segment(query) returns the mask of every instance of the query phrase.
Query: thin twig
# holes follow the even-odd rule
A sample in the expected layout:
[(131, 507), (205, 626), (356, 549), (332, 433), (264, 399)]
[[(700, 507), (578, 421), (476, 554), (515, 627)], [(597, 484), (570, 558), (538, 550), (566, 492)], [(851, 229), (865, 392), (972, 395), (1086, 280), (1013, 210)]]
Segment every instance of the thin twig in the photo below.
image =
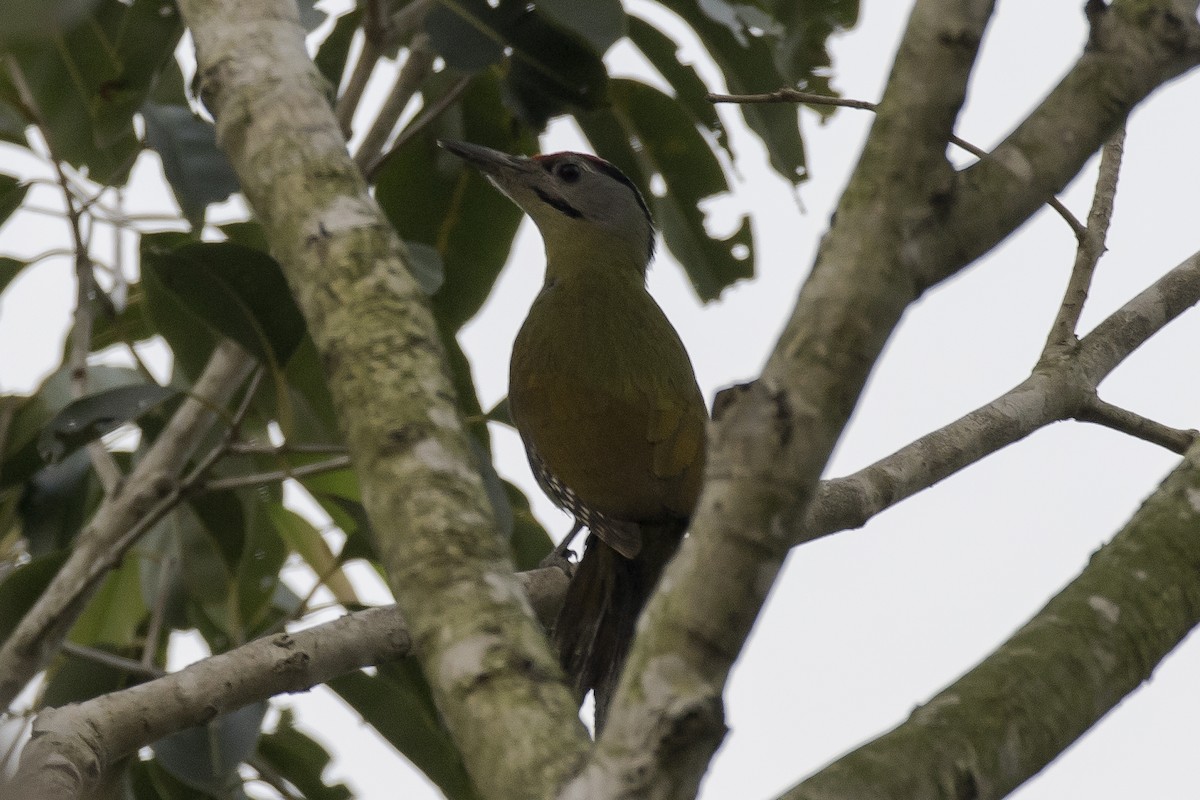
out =
[(292, 443), (286, 442), (278, 446), (254, 442), (239, 441), (230, 444), (229, 452), (239, 454), (254, 454), (282, 456), (290, 453), (299, 454), (343, 454), (348, 452), (346, 445), (337, 444), (305, 443)]
[(174, 576), (176, 564), (174, 553), (169, 553), (160, 561), (153, 603), (150, 609), (150, 617), (146, 633), (141, 662), (147, 668), (153, 667), (158, 648), (158, 641), (165, 617), (166, 607), (172, 585), (170, 578)]
[(364, 175), (368, 174), (370, 169), (378, 160), (382, 150), (408, 104), (430, 73), (435, 57), (426, 34), (418, 34), (409, 47), (408, 57), (399, 72), (387, 99), (380, 109), (374, 122), (368, 131), (354, 156), (354, 161)]
[(434, 121), (462, 95), (471, 81), (471, 77), (467, 76), (459, 79), (449, 90), (436, 101), (425, 109), (408, 125), (401, 132), (391, 147), (372, 164), (366, 169), (366, 175), (369, 181), (373, 182), (382, 166), (404, 145)]
[(1075, 260), (1062, 303), (1051, 326), (1043, 352), (1043, 358), (1062, 348), (1072, 346), (1077, 340), (1076, 330), (1096, 267), (1106, 249), (1105, 242), (1111, 221), (1126, 132), (1122, 126), (1112, 137), (1102, 150), (1097, 181), (1086, 230), (1079, 236)]
[(335, 111), (339, 126), (345, 138), (349, 139), (352, 134), (353, 117), (361, 100), (367, 84), (382, 53), (368, 35), (364, 40), (345, 90), (337, 100)]
[(215, 491), (274, 483), (288, 479), (297, 479), (349, 467), (351, 464), (350, 455), (340, 455), (320, 462), (260, 473), (235, 476), (199, 483), (197, 488), (207, 491)]
[[(52, 137), (18, 61), (11, 54), (5, 57), (10, 78), (23, 104), (42, 134), (62, 192), (74, 248), (73, 252), (77, 287), (75, 309), (68, 363), (72, 398), (77, 399), (84, 397), (88, 390), (88, 358), (90, 354), (93, 325), (93, 304), (97, 291), (92, 263), (89, 256), (89, 246), (83, 232), (82, 215), (63, 165), (53, 150)], [(124, 477), (114, 459), (99, 439), (87, 443), (87, 450), (98, 477), (106, 493), (111, 494), (116, 491)]]
[(1186, 452), (1200, 437), (1200, 431), (1173, 428), (1092, 396), (1087, 404), (1075, 417), (1077, 420), (1101, 425), (1160, 446), (1179, 454)]
[(105, 666), (128, 672), (132, 674), (153, 679), (167, 675), (165, 671), (149, 665), (96, 648), (77, 644), (66, 640), (62, 646), (63, 652)]
[[(812, 105), (843, 107), (875, 112), (878, 104), (867, 101), (833, 97), (785, 88), (773, 92), (741, 95), (709, 93), (706, 98), (713, 103), (752, 104), (762, 104), (794, 102)], [(1052, 196), (1046, 201), (1068, 224), (1077, 238), (1081, 238), (1086, 232), (1085, 226), (1057, 198)], [(955, 135), (951, 135), (949, 142), (980, 159), (989, 158), (990, 154), (986, 151)]]
[(246, 763), (257, 773), (258, 779), (267, 784), (286, 800), (304, 800), (303, 796), (296, 793), (291, 787), (287, 779), (276, 770), (260, 756), (254, 755), (249, 758)]

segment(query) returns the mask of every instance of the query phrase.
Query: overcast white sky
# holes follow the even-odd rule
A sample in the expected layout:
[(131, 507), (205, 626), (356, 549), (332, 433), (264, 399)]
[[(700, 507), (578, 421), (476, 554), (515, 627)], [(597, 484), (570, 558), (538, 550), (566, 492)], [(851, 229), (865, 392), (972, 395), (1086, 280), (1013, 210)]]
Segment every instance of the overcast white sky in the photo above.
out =
[[(795, 551), (736, 670), (727, 697), (729, 737), (708, 774), (702, 798), (770, 798), (819, 766), (891, 727), (988, 653), (1082, 568), (1091, 552), (1112, 535), (1178, 460), (1171, 454), (1100, 428), (1064, 422), (1037, 434), (852, 531)], [(1073, 258), (1073, 236), (1053, 212), (1042, 212), (999, 250), (926, 297), (911, 311), (885, 353), (829, 470), (831, 476), (856, 470), (998, 395), (1028, 375), (1056, 308)], [(649, 284), (687, 343), (705, 394), (756, 375), (787, 315), (870, 123), (867, 113), (843, 110), (825, 126), (807, 111), (802, 117), (812, 179), (796, 194), (766, 168), (758, 143), (731, 124), (741, 180), (734, 195), (712, 203), (712, 223), (722, 229), (740, 212), (753, 214), (760, 276), (727, 291), (720, 301), (701, 308), (670, 256), (660, 257)], [(1194, 199), (1200, 173), (1195, 137), (1200, 125), (1200, 74), (1163, 89), (1132, 117), (1110, 243), (1082, 322), (1085, 331), (1200, 246)], [(1200, 739), (1200, 648), (1192, 637), (1165, 662), (1151, 681), (1016, 796), (1023, 800), (1075, 797), (1184, 799), (1200, 795), (1195, 756)], [(1000, 2), (957, 133), (985, 149), (994, 144), (1045, 94), (1081, 51), (1086, 35), (1081, 3)], [(29, 390), (57, 360), (72, 298), (69, 264), (39, 266), (6, 292), (0, 311), (0, 391)], [(1180, 428), (1200, 426), (1200, 379), (1195, 368), (1200, 312), (1193, 312), (1150, 342), (1102, 386), (1102, 397)], [(504, 395), (510, 342), (541, 280), (542, 249), (534, 227), (525, 223), (510, 265), (484, 311), (462, 334), (485, 408)], [(318, 691), (294, 700), (312, 731), (347, 756), (336, 771), (366, 798), (440, 796), (420, 778), (396, 777), (409, 771), (385, 745), (373, 744), (336, 700)], [(865, 0), (860, 25), (833, 42), (835, 85), (848, 97), (877, 100), (911, 3)], [(494, 429), (500, 470), (525, 486), (543, 520), (558, 534), (570, 526), (533, 485), (515, 432)], [(61, 244), (61, 229), (25, 218), (0, 232), (0, 254), (29, 255)], [(130, 205), (147, 211), (172, 208), (149, 171), (129, 196)], [(1085, 216), (1094, 179), (1094, 163), (1063, 197), (1079, 217)], [(557, 124), (543, 140), (543, 150), (579, 149), (582, 142), (569, 125)], [(607, 59), (616, 72), (637, 72), (636, 61), (618, 46)]]

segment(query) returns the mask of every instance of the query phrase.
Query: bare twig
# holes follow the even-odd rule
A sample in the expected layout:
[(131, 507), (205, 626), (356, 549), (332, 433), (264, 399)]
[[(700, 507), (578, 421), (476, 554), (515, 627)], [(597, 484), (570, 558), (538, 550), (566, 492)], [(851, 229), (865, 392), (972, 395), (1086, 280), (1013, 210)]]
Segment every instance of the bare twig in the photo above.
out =
[(1112, 214), (1126, 131), (1122, 128), (1113, 135), (1102, 151), (1097, 182), (1086, 230), (1079, 236), (1075, 260), (1064, 297), (1049, 333), (1043, 353), (1043, 358), (1076, 342), (1076, 329), (1096, 266), (1105, 250), (1105, 242)]
[(319, 462), (266, 472), (235, 476), (203, 482), (198, 486), (206, 491), (217, 491), (273, 483), (288, 479), (295, 479), (351, 467), (350, 455), (341, 455)]
[(408, 125), (401, 132), (397, 137), (391, 148), (368, 167), (366, 173), (368, 180), (373, 181), (382, 167), (393, 154), (435, 120), (463, 94), (472, 79), (468, 76), (459, 79), (446, 93), (425, 109)]
[(429, 74), (436, 57), (425, 34), (418, 34), (411, 43), (406, 61), (400, 70), (386, 100), (355, 154), (354, 161), (364, 175), (368, 175), (379, 158), (384, 146), (399, 121), (404, 110)]
[(229, 452), (240, 454), (258, 454), (282, 456), (290, 453), (305, 454), (309, 453), (322, 454), (345, 454), (349, 449), (343, 444), (295, 443), (286, 442), (278, 446), (255, 442), (239, 441), (229, 444)]
[[(93, 301), (97, 292), (93, 268), (89, 255), (89, 246), (83, 231), (81, 210), (77, 207), (74, 193), (62, 163), (54, 152), (50, 133), (21, 67), (15, 57), (10, 54), (4, 58), (10, 78), (23, 104), (41, 131), (62, 192), (74, 248), (73, 253), (77, 286), (76, 303), (69, 358), (70, 387), (73, 398), (78, 399), (86, 395), (88, 388), (88, 357), (90, 353), (93, 324)], [(94, 440), (86, 446), (97, 475), (107, 495), (115, 492), (124, 476), (101, 440)]]
[(1099, 399), (1093, 396), (1075, 418), (1080, 421), (1095, 423), (1163, 447), (1176, 453), (1183, 454), (1200, 438), (1200, 430), (1183, 430), (1170, 427)]
[[(867, 101), (833, 97), (786, 88), (775, 91), (768, 93), (737, 95), (709, 93), (707, 99), (714, 103), (749, 104), (764, 104), (792, 102), (814, 105), (842, 107), (875, 112), (878, 104)], [(1045, 202), (1066, 221), (1078, 239), (1085, 235), (1086, 229), (1068, 208), (1055, 197), (1051, 197)], [(988, 152), (955, 135), (951, 135), (948, 141), (980, 159), (989, 158)]]
[(166, 672), (155, 667), (96, 648), (82, 645), (67, 641), (63, 643), (62, 648), (63, 652), (101, 665), (128, 672), (131, 674), (152, 679), (164, 676)]

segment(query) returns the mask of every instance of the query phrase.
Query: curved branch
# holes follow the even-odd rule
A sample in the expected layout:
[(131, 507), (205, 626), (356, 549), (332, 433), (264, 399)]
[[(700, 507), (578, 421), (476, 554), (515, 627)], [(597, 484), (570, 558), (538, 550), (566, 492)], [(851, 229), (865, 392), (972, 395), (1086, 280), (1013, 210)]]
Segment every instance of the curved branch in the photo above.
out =
[[(78, 704), (44, 711), (35, 721), (32, 740), (25, 746), (11, 788), (15, 797), (36, 797), (42, 800), (89, 797), (110, 765), (161, 738), (279, 694), (301, 692), (359, 668), (408, 657), (413, 639), (398, 610), (390, 605), (352, 613), (330, 622), (295, 633), (283, 633), (257, 640), (203, 660), (177, 672)], [(518, 575), (523, 588), (544, 624), (553, 620), (568, 580), (559, 568), (543, 568)]]
[(1085, 570), (1012, 637), (976, 667), (917, 710), (899, 727), (836, 761), (782, 796), (786, 800), (833, 800), (859, 798), (1003, 797), (1044, 767), (1149, 676), (1160, 662), (1200, 620), (1200, 449), (1197, 445), (1111, 542), (1091, 557)]

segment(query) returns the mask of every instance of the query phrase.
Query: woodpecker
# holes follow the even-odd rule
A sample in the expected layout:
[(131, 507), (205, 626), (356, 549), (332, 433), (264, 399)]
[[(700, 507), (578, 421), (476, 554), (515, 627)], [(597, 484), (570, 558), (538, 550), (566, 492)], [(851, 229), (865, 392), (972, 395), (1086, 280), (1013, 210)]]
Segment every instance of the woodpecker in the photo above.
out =
[(563, 152), (523, 158), (465, 142), (441, 141), (439, 145), (480, 170), (494, 185), (534, 220), (545, 242), (545, 280), (514, 342), (509, 379), (509, 409), (538, 482), (551, 499), (590, 532), (551, 635), (579, 700), (594, 689), (597, 732), (602, 726), (642, 607), (679, 544), (696, 503), (703, 477), (707, 412), (688, 354), (679, 336), (645, 287), (646, 272), (655, 250), (655, 233), (650, 211), (634, 183), (609, 162), (587, 154)]

